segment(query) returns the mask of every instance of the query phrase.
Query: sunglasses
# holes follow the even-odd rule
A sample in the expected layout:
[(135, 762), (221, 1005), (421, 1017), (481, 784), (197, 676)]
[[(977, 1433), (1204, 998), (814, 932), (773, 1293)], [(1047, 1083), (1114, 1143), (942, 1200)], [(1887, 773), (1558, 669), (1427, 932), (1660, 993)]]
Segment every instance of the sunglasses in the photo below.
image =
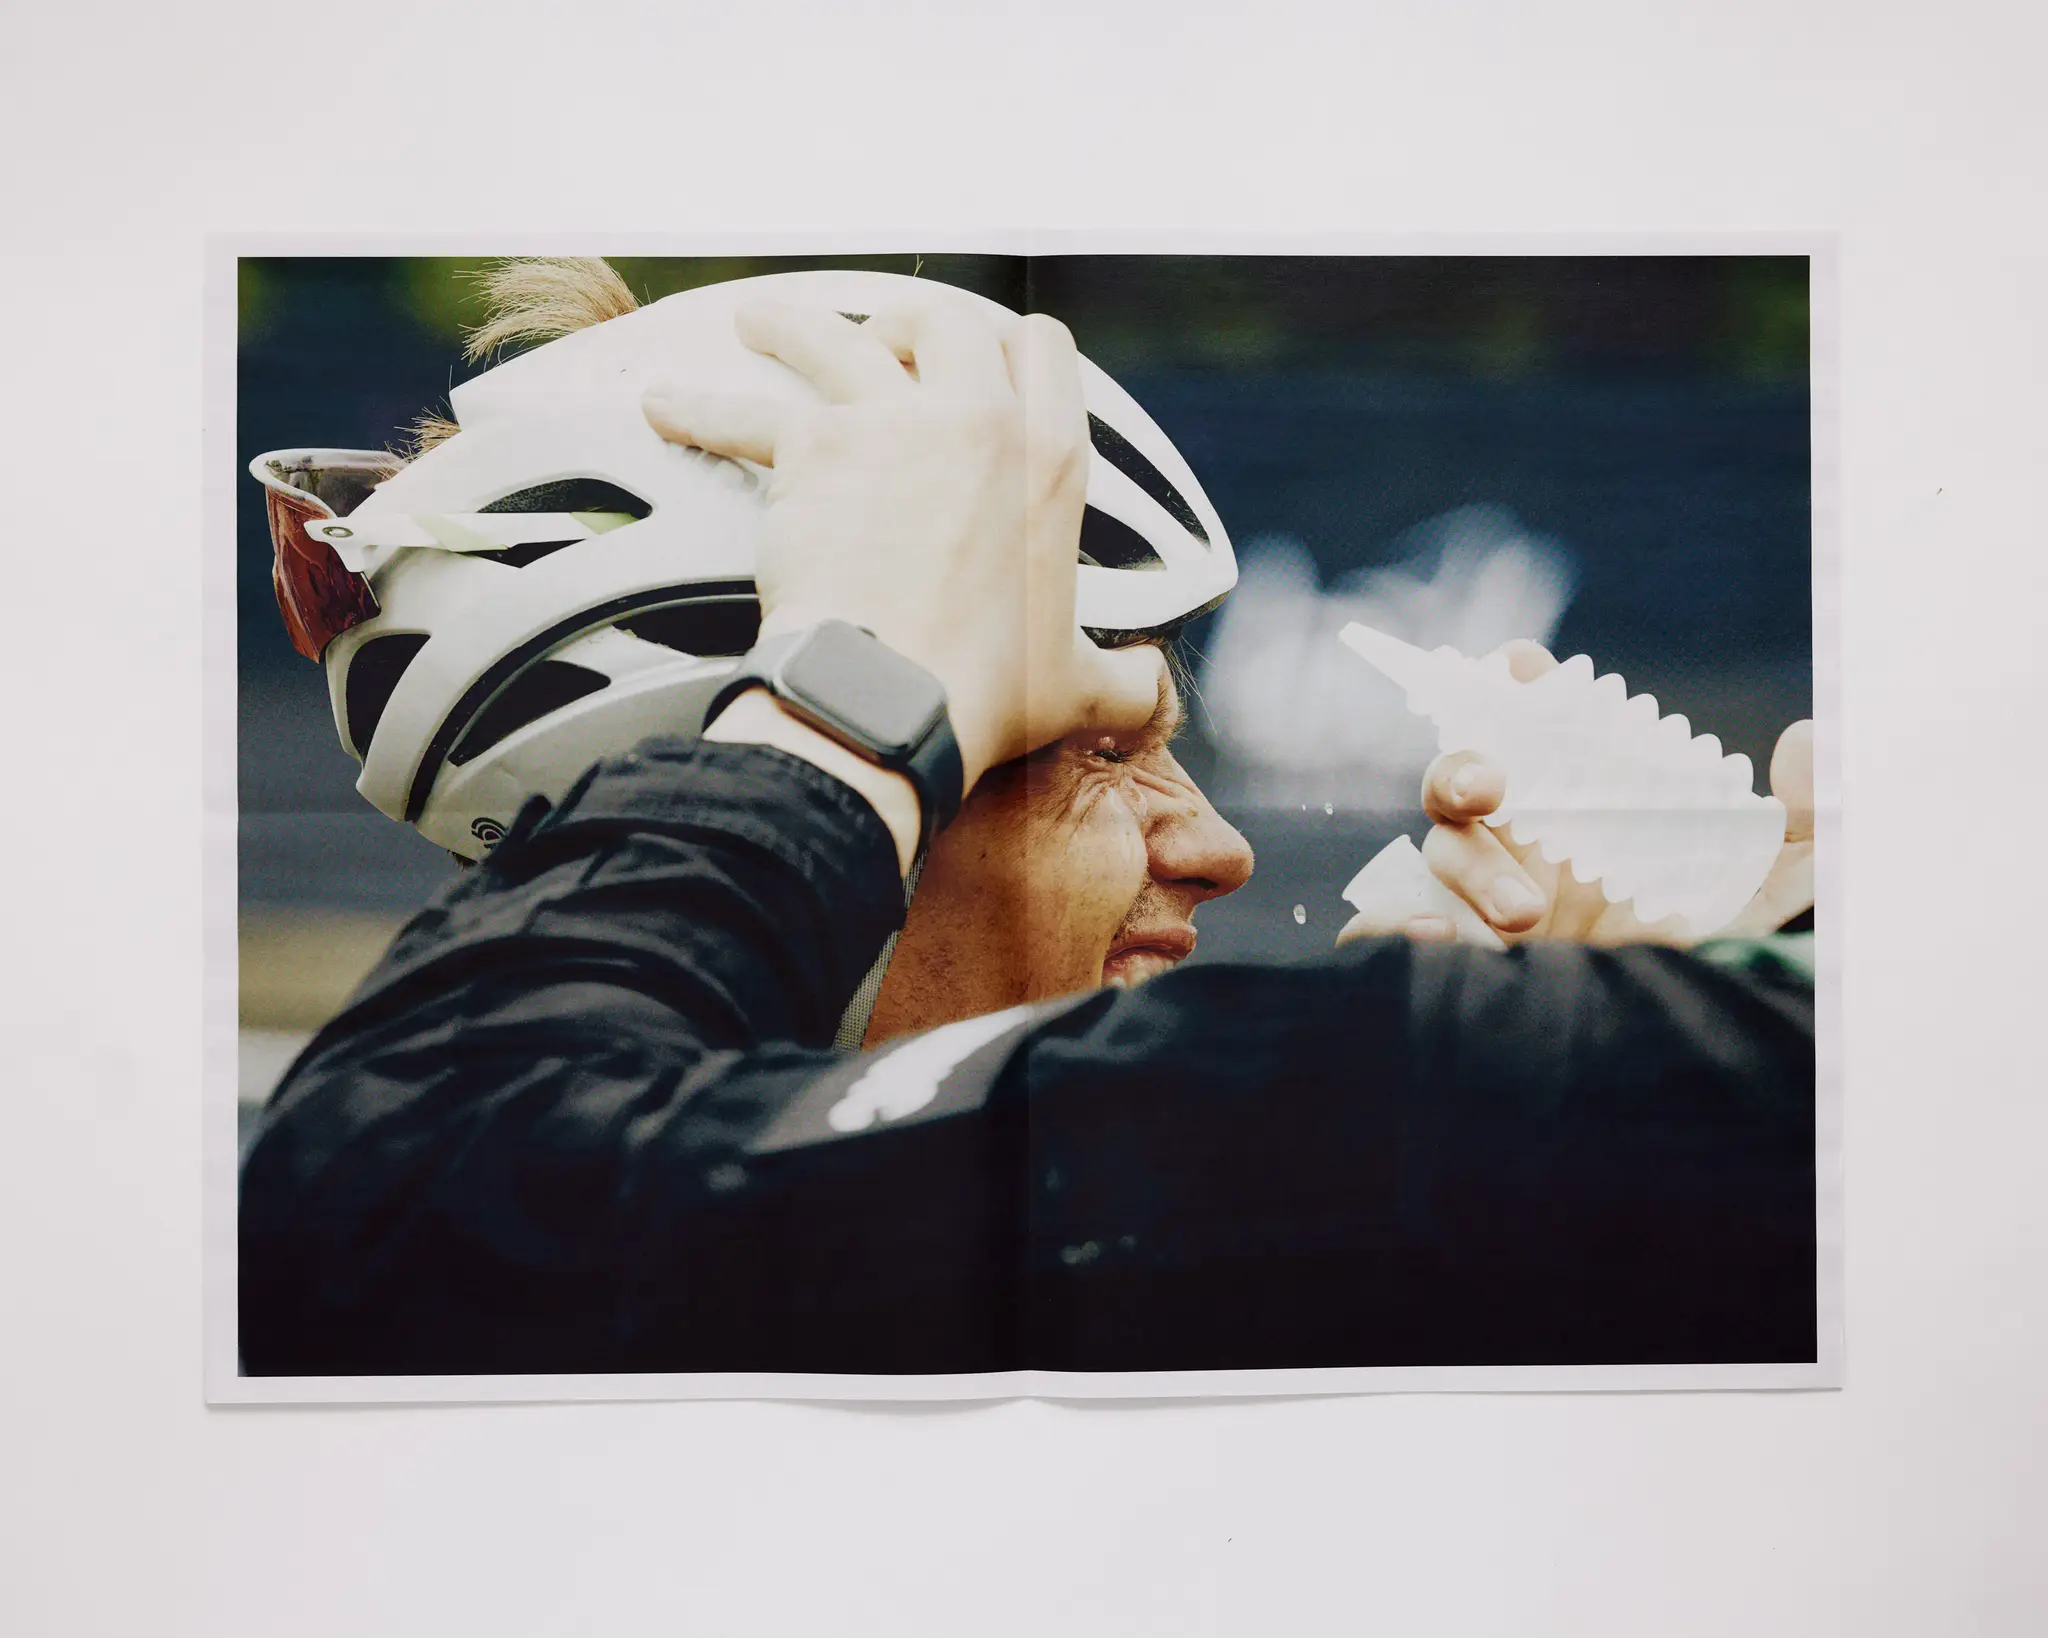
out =
[(396, 458), (381, 452), (319, 449), (271, 452), (252, 460), (249, 470), (264, 487), (273, 556), (272, 582), (279, 608), (295, 650), (315, 661), (337, 635), (376, 616), (380, 608), (365, 575), (347, 564), (335, 548), (350, 537), (340, 519), (400, 467)]
[(386, 451), (298, 449), (263, 453), (250, 462), (249, 471), (264, 488), (273, 557), (272, 587), (295, 651), (317, 661), (335, 637), (379, 615), (380, 608), (370, 577), (399, 550), (426, 549), (475, 554), (498, 554), (572, 544), (633, 521), (632, 514), (608, 512), (485, 512), (422, 514), (377, 513), (367, 519), (352, 516), (374, 489), (402, 469), (403, 461)]

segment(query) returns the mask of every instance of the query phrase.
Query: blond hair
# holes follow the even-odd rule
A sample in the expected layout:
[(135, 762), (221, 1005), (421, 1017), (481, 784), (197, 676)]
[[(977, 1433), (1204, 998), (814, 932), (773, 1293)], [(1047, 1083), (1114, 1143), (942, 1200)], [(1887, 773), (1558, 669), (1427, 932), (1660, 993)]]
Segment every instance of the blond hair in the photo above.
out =
[[(483, 320), (465, 333), (464, 357), (471, 362), (483, 360), (509, 346), (537, 345), (635, 311), (641, 304), (617, 272), (604, 259), (591, 257), (516, 257), (492, 261), (474, 276), (486, 310)], [(423, 414), (412, 424), (407, 459), (417, 458), (459, 432), (458, 423), (434, 410)]]

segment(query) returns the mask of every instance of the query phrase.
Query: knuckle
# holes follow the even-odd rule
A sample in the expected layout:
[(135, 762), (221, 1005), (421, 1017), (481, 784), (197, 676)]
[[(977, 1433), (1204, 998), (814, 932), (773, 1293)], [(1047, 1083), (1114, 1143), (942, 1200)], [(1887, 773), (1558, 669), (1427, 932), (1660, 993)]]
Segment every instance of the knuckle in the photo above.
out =
[(1459, 827), (1438, 824), (1433, 826), (1425, 837), (1420, 850), (1425, 861), (1434, 873), (1441, 877), (1455, 876), (1470, 856), (1468, 839)]
[(863, 331), (900, 359), (909, 358), (928, 329), (924, 313), (917, 307), (899, 303), (877, 309), (862, 327)]
[(991, 399), (966, 401), (949, 411), (964, 433), (979, 446), (998, 452), (1009, 452), (1023, 444), (1024, 425), (1021, 407), (1016, 400)]
[(1437, 805), (1467, 817), (1492, 811), (1504, 790), (1504, 777), (1494, 763), (1476, 752), (1462, 751), (1439, 757), (1430, 767), (1425, 780), (1425, 800), (1434, 799)]
[(865, 406), (835, 404), (822, 406), (812, 413), (800, 418), (800, 431), (795, 435), (799, 448), (809, 455), (840, 451), (853, 443), (859, 435)]
[(1089, 470), (1090, 454), (1086, 440), (1069, 435), (1064, 437), (1055, 432), (1042, 439), (1034, 440), (1034, 453), (1038, 467), (1048, 487), (1060, 493), (1085, 487)]
[(1023, 322), (1024, 334), (1031, 340), (1060, 347), (1071, 348), (1075, 345), (1071, 331), (1063, 322), (1049, 314), (1033, 313), (1025, 316)]
[(922, 334), (953, 338), (979, 334), (985, 323), (979, 316), (949, 303), (928, 300), (915, 309), (910, 322)]
[(847, 430), (842, 420), (825, 412), (792, 417), (776, 438), (774, 470), (783, 477), (813, 465), (823, 456), (831, 454), (845, 442)]

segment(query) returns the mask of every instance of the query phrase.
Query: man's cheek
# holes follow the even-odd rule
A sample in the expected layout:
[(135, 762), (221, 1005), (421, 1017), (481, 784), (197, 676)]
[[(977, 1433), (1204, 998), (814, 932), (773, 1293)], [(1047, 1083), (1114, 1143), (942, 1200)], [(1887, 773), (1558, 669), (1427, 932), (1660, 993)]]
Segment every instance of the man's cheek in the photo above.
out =
[(1041, 805), (1034, 813), (1025, 844), (1024, 871), (1031, 883), (1031, 918), (1047, 931), (1047, 941), (1069, 951), (1094, 944), (1104, 947), (1143, 886), (1145, 871), (1144, 841), (1128, 798), (1109, 780), (1092, 780), (1063, 793), (1064, 801)]
[(1105, 948), (1144, 887), (1147, 875), (1147, 856), (1141, 818), (1135, 802), (1121, 786), (1106, 785), (1097, 790), (1073, 837), (1065, 868), (1078, 907), (1085, 905), (1091, 932)]

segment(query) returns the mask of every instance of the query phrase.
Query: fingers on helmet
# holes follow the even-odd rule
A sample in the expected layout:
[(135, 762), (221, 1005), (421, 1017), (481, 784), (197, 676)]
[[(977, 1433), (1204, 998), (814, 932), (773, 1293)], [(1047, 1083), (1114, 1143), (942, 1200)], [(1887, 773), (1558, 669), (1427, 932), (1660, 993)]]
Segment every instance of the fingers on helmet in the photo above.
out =
[(808, 378), (831, 403), (849, 403), (909, 390), (912, 384), (892, 350), (862, 325), (829, 308), (802, 306), (773, 299), (756, 299), (743, 304), (734, 315), (739, 338), (752, 349), (780, 360)]
[(1071, 332), (1059, 321), (1043, 314), (1027, 315), (1004, 335), (1003, 344), (1011, 378), (1025, 407), (1027, 435), (1033, 448), (1064, 460), (1086, 452), (1088, 445), (1087, 416), (1082, 387), (1079, 356)]
[(1009, 396), (1012, 385), (999, 315), (984, 315), (956, 300), (930, 299), (920, 303), (878, 310), (864, 326), (900, 363), (913, 366), (921, 385), (949, 393), (978, 398)]
[(1117, 649), (1101, 649), (1077, 632), (1077, 652), (1086, 668), (1089, 689), (1083, 724), (1113, 732), (1134, 732), (1145, 727), (1165, 707), (1171, 682), (1164, 650), (1152, 643)]
[(692, 392), (656, 386), (643, 395), (642, 411), (650, 426), (667, 441), (728, 457), (773, 467), (779, 445), (787, 433), (790, 407), (776, 402), (733, 395)]

